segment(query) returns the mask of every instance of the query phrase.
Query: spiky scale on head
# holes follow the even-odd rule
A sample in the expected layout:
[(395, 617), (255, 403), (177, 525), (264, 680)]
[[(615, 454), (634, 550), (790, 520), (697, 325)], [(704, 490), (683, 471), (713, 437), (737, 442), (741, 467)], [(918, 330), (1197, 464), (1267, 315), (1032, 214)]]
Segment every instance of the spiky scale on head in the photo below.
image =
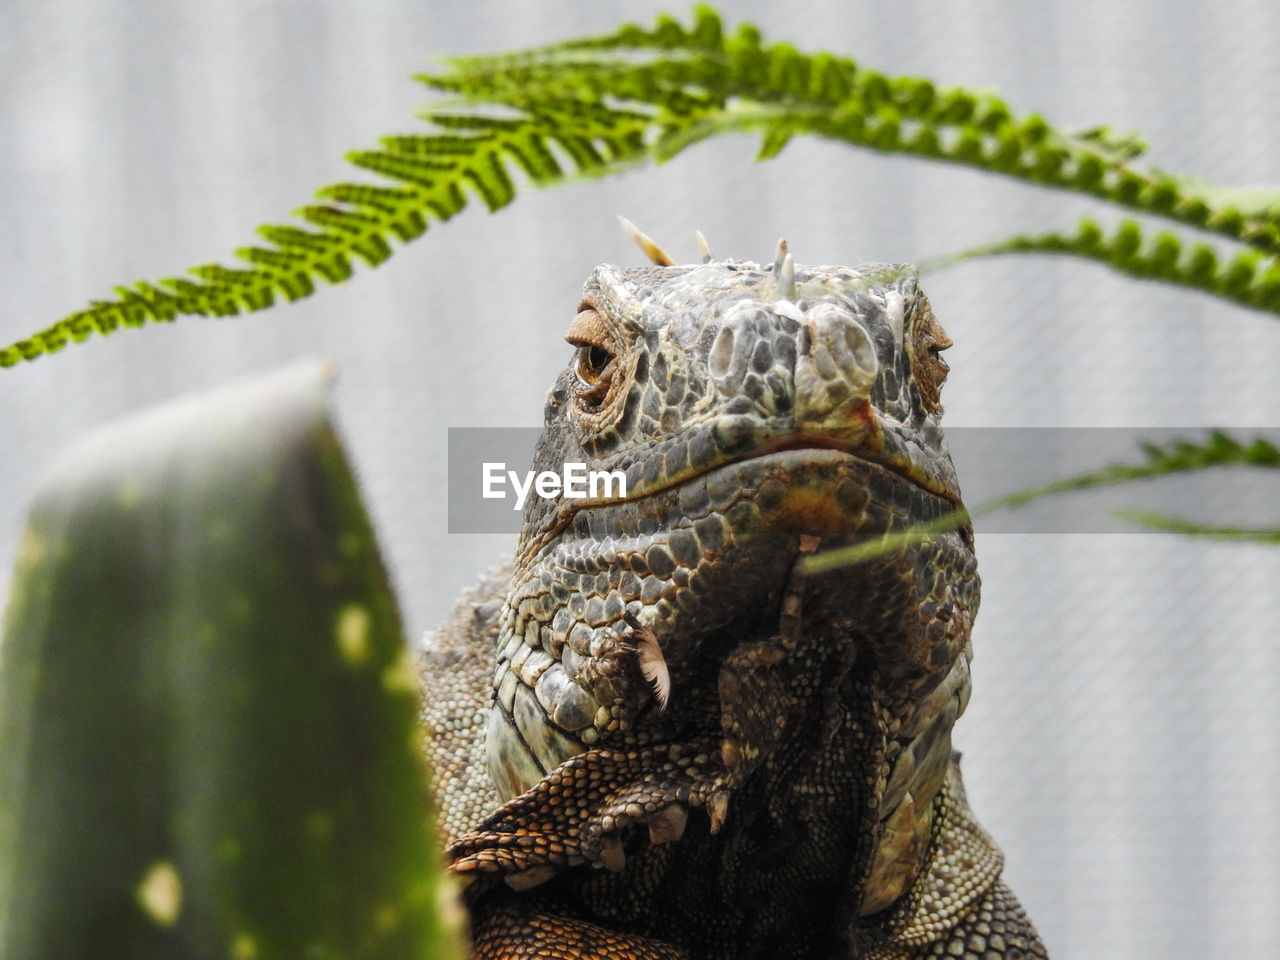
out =
[[(777, 245), (773, 267), (773, 274), (777, 283), (777, 297), (788, 301), (795, 298), (796, 293), (794, 260), (788, 250), (787, 240), (780, 239)], [(623, 228), (655, 266), (675, 266), (674, 260), (651, 238), (625, 217), (619, 215), (618, 220)], [(712, 263), (714, 258), (708, 243), (701, 231), (695, 231), (699, 254), (703, 264)]]
[(697, 242), (700, 255), (703, 263), (710, 263), (714, 258), (708, 242), (700, 230), (695, 232)]
[(773, 262), (773, 271), (775, 279), (780, 279), (784, 261), (789, 254), (788, 244), (784, 237), (778, 240)]
[(796, 296), (796, 281), (794, 261), (791, 254), (787, 253), (778, 272), (778, 295), (781, 300), (794, 300)]
[(660, 266), (671, 266), (675, 263), (666, 252), (654, 241), (640, 230), (634, 223), (619, 214), (618, 219), (622, 227), (646, 255), (653, 264)]

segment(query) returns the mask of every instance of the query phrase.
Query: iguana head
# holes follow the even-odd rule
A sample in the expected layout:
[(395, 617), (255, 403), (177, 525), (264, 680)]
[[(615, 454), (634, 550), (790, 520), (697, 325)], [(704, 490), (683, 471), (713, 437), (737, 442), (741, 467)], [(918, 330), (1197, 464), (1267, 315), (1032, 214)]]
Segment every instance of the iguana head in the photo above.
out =
[[(503, 616), (487, 747), (491, 777), (507, 797), (522, 793), (558, 764), (595, 745), (665, 742), (716, 732), (750, 741), (752, 720), (732, 719), (725, 700), (726, 666), (736, 649), (778, 633), (790, 591), (805, 607), (800, 648), (789, 653), (798, 671), (849, 671), (852, 663), (879, 690), (873, 723), (885, 727), (948, 673), (966, 641), (977, 590), (968, 528), (938, 535), (889, 556), (796, 583), (796, 557), (945, 517), (961, 505), (958, 486), (941, 431), (939, 393), (948, 368), (938, 353), (950, 345), (911, 269), (872, 263), (858, 268), (793, 266), (782, 245), (775, 264), (721, 261), (692, 266), (599, 267), (592, 273), (567, 333), (572, 358), (550, 391), (533, 469), (560, 473), (567, 462), (626, 476), (626, 496), (531, 498), (525, 510), (512, 587)], [(760, 744), (737, 744), (756, 755)]]
[[(592, 469), (625, 472), (627, 499), (636, 500), (683, 484), (733, 462), (791, 450), (834, 450), (879, 463), (938, 498), (959, 506), (959, 491), (940, 429), (940, 389), (949, 369), (939, 353), (951, 344), (909, 268), (880, 264), (859, 267), (792, 267), (784, 278), (780, 267), (728, 261), (681, 267), (624, 268), (602, 265), (593, 272), (566, 337), (576, 351), (550, 392), (534, 469), (558, 471), (564, 462), (584, 462)], [(603, 499), (530, 500), (520, 550), (525, 557), (561, 534), (577, 512), (600, 505)]]

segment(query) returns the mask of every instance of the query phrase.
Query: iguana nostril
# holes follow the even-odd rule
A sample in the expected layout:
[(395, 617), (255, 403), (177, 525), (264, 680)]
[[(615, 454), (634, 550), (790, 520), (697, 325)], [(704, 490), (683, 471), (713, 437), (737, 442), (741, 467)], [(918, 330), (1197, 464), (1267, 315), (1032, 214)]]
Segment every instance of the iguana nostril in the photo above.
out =
[[(866, 329), (847, 312), (822, 303), (808, 313), (806, 327), (815, 345), (811, 353), (816, 357), (825, 349), (836, 368), (837, 374), (856, 388), (865, 389), (874, 381), (878, 368), (878, 362), (874, 345)], [(822, 376), (830, 378), (831, 374), (825, 369)]]
[(705, 369), (722, 393), (728, 395), (745, 394), (754, 401), (760, 399), (764, 375), (773, 370), (780, 360), (772, 340), (778, 333), (776, 316), (768, 309), (753, 301), (743, 301), (729, 308), (718, 319), (718, 328), (706, 354)]
[(849, 312), (829, 303), (819, 303), (806, 312), (800, 334), (808, 343), (809, 350), (801, 350), (796, 360), (794, 378), (795, 419), (798, 424), (820, 426), (834, 416), (842, 424), (846, 418), (838, 415), (850, 403), (864, 401), (875, 382), (879, 366), (874, 345), (866, 329)]
[(874, 377), (877, 371), (878, 363), (874, 348), (867, 333), (862, 326), (854, 321), (846, 319), (839, 324), (841, 331), (832, 339), (842, 344), (845, 357), (850, 360), (867, 376)]

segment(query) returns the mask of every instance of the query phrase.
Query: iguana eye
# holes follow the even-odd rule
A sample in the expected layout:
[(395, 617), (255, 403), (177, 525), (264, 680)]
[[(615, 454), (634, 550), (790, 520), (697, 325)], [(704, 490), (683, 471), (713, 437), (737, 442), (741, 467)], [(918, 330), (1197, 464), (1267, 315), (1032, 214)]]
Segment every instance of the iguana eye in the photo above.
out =
[(579, 380), (588, 387), (595, 387), (606, 373), (608, 366), (613, 361), (613, 355), (606, 349), (598, 345), (583, 344), (578, 347), (575, 372)]
[(589, 344), (579, 344), (576, 356), (574, 393), (585, 403), (592, 406), (600, 404), (608, 393), (615, 369), (614, 354), (599, 345)]
[(579, 398), (591, 405), (600, 403), (606, 396), (616, 368), (616, 357), (609, 345), (608, 329), (598, 312), (588, 306), (574, 318), (565, 339), (577, 348), (574, 365), (574, 391)]

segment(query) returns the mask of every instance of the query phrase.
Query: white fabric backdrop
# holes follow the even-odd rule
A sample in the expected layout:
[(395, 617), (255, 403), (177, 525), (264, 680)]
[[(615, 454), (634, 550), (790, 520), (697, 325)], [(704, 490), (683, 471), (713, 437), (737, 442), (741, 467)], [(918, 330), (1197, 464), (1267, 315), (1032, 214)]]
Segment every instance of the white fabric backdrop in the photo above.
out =
[[(510, 539), (445, 533), (446, 427), (537, 425), (545, 389), (568, 353), (560, 339), (587, 271), (598, 260), (638, 262), (612, 216), (623, 211), (686, 260), (699, 227), (722, 255), (765, 259), (784, 233), (800, 262), (913, 261), (1050, 223), (1067, 226), (1094, 204), (964, 170), (797, 141), (774, 163), (752, 165), (753, 141), (737, 138), (703, 145), (662, 168), (525, 196), (495, 219), (475, 210), (431, 232), (380, 269), (300, 304), (237, 320), (193, 320), (99, 340), (0, 374), (0, 561), (8, 568), (23, 508), (39, 470), (69, 438), (116, 414), (308, 354), (335, 358), (342, 374), (337, 406), (415, 635), (440, 617), (473, 574), (510, 547)], [(990, 535), (978, 542), (985, 599), (976, 634), (975, 698), (957, 733), (976, 810), (1008, 852), (1007, 874), (1057, 958), (1271, 956), (1280, 937), (1280, 829), (1273, 809), (1280, 794), (1277, 610), (1280, 552), (1154, 535)], [(0, 9), (0, 341), (12, 342), (126, 281), (175, 274), (251, 241), (255, 224), (283, 219), (321, 184), (357, 176), (340, 158), (383, 134), (413, 130), (425, 91), (406, 78), (439, 55), (515, 47), (609, 29), (625, 18), (647, 22), (668, 2), (479, 2), (471, 3), (11, 0)], [(726, 4), (726, 18), (754, 20), (769, 37), (849, 54), (879, 69), (998, 89), (1016, 107), (1080, 129), (1100, 123), (1144, 132), (1157, 165), (1231, 184), (1280, 181), (1280, 6), (1268, 0), (969, 2), (791, 0)], [(1037, 258), (976, 262), (926, 279), (934, 307), (956, 341), (945, 399), (952, 426), (1272, 426), (1280, 424), (1280, 322), (1204, 297), (1124, 280), (1083, 262)]]

